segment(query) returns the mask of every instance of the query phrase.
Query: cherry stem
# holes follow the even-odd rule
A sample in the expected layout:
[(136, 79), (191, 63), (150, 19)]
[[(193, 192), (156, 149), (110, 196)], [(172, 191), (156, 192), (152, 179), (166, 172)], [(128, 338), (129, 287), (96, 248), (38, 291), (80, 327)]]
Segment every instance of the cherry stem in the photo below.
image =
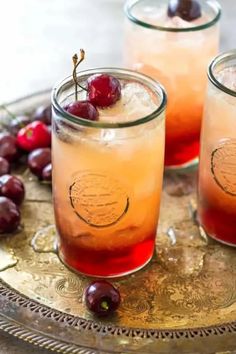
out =
[(0, 104), (0, 109), (3, 109), (12, 119), (16, 118), (16, 117), (3, 103), (1, 106)]
[(101, 302), (101, 308), (107, 311), (108, 309), (109, 311), (109, 306), (107, 300), (106, 302), (105, 300)]
[(74, 67), (73, 72), (73, 78), (75, 85), (75, 99), (77, 102), (78, 98), (78, 86), (82, 89), (86, 91), (87, 91), (87, 89), (80, 85), (77, 78), (76, 71), (76, 70), (80, 63), (84, 60), (85, 56), (85, 51), (82, 49), (80, 49), (80, 59), (78, 62), (78, 56), (76, 53), (72, 58)]

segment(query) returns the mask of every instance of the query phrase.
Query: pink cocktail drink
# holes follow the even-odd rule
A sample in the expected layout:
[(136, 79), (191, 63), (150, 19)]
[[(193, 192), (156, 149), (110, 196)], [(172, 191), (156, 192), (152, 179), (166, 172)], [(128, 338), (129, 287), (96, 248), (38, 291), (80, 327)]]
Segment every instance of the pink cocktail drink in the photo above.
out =
[(209, 236), (226, 244), (232, 245), (236, 246), (236, 51), (221, 55), (214, 60), (209, 69), (209, 77), (210, 81), (206, 100), (205, 113), (203, 121), (201, 140), (201, 150), (199, 172), (198, 207), (198, 215), (199, 221)]
[[(59, 88), (55, 89), (53, 97), (53, 181), (54, 203), (56, 222), (59, 238), (59, 253), (61, 258), (68, 266), (77, 271), (94, 276), (116, 276), (129, 273), (144, 266), (152, 257), (154, 249), (162, 185), (164, 158), (165, 122), (164, 118), (165, 104), (165, 94), (161, 87), (152, 80), (142, 75), (123, 70), (104, 70), (106, 73), (110, 73), (119, 79), (121, 83), (121, 99), (111, 107), (99, 109), (99, 120), (94, 122), (76, 117), (63, 110), (63, 106), (71, 102), (73, 95), (73, 85), (70, 79), (62, 83)], [(86, 79), (93, 74), (102, 72), (98, 70), (79, 73), (79, 78), (82, 86), (86, 86)], [(85, 99), (86, 91), (79, 91), (79, 99)]]
[(126, 66), (150, 76), (163, 84), (167, 91), (168, 99), (166, 122), (166, 137), (165, 166), (180, 168), (192, 164), (199, 153), (200, 130), (203, 110), (203, 105), (207, 80), (206, 72), (208, 64), (218, 51), (219, 39), (219, 30), (218, 21), (220, 17), (220, 8), (214, 0), (210, 1), (199, 0), (200, 14), (198, 18), (194, 19), (182, 18), (178, 15), (172, 17), (168, 16), (168, 0), (138, 0), (136, 1), (128, 1), (126, 7), (126, 13), (129, 20), (126, 25), (125, 47), (124, 51)]

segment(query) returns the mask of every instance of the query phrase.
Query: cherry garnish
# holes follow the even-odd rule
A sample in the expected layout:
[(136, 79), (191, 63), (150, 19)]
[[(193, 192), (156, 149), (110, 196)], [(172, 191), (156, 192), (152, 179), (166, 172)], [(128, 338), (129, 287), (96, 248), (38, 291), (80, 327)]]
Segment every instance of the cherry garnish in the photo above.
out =
[(188, 21), (192, 21), (201, 17), (201, 7), (198, 1), (196, 0), (170, 0), (168, 6), (168, 16), (171, 17), (178, 16), (184, 20)]
[(120, 83), (118, 79), (110, 75), (104, 74), (96, 74), (89, 77), (87, 81), (87, 87), (88, 91), (87, 96), (88, 100), (96, 106), (103, 107), (107, 107), (112, 105), (116, 103), (120, 99), (121, 95), (121, 87)]
[(67, 112), (75, 116), (93, 121), (99, 120), (98, 119), (99, 115), (97, 110), (95, 106), (91, 103), (89, 101), (85, 100), (86, 101), (77, 101), (73, 102), (63, 108), (67, 111)]
[(20, 213), (18, 207), (8, 198), (1, 196), (0, 199), (0, 233), (9, 233), (15, 231), (18, 227), (20, 223)]
[(42, 179), (43, 178), (42, 173), (44, 168), (50, 163), (51, 163), (51, 149), (49, 148), (40, 148), (31, 152), (28, 157), (28, 166), (31, 172), (35, 175), (40, 179)]
[(23, 202), (25, 194), (25, 191), (24, 186), (21, 180), (17, 177), (6, 174), (0, 177), (0, 195), (4, 196), (12, 200), (15, 204), (19, 205)]
[(16, 161), (19, 156), (19, 151), (18, 151), (16, 138), (12, 135), (8, 133), (7, 133), (4, 132), (0, 133), (0, 157), (2, 157), (11, 162)]
[(10, 165), (9, 163), (5, 158), (1, 157), (0, 158), (0, 176), (7, 174), (10, 172)]
[(114, 312), (118, 307), (120, 303), (120, 294), (118, 290), (114, 286), (108, 282), (104, 280), (98, 280), (93, 282), (86, 288), (85, 293), (85, 301), (87, 306), (90, 311), (99, 316), (106, 316)]
[(39, 106), (36, 110), (33, 116), (33, 120), (35, 121), (39, 121), (45, 123), (43, 124), (50, 125), (51, 123), (52, 114), (51, 111), (51, 105), (47, 105), (49, 106)]
[(10, 133), (16, 136), (19, 130), (27, 125), (31, 122), (31, 120), (29, 116), (24, 115), (22, 116), (18, 116), (11, 120), (9, 124), (9, 129)]
[(40, 148), (49, 147), (51, 144), (51, 134), (47, 126), (43, 123), (38, 121), (34, 121), (23, 128), (18, 132), (17, 137), (17, 142), (19, 147), (26, 151), (31, 151), (35, 149)]
[(47, 165), (43, 168), (42, 173), (42, 179), (45, 181), (51, 181), (52, 179), (52, 165), (51, 163)]

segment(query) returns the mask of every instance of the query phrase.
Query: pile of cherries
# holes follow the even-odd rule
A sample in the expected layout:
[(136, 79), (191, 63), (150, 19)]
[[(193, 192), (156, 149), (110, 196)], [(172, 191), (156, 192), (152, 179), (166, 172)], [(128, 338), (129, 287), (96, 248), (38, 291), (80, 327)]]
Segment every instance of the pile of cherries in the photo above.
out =
[(40, 106), (34, 113), (32, 117), (28, 116), (16, 116), (11, 119), (6, 131), (0, 132), (0, 233), (7, 233), (15, 231), (18, 227), (20, 223), (20, 212), (19, 207), (23, 201), (25, 196), (25, 189), (23, 183), (18, 177), (10, 175), (12, 165), (18, 163), (22, 157), (28, 154), (27, 160), (27, 164), (31, 172), (41, 180), (47, 181), (51, 181), (51, 174), (52, 170), (51, 161), (51, 107)]

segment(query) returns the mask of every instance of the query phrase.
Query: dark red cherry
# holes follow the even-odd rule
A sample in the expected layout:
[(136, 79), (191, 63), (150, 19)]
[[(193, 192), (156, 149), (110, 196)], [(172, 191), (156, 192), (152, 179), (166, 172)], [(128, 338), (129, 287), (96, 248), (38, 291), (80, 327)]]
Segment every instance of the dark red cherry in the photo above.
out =
[(12, 135), (8, 133), (4, 132), (3, 132), (1, 133), (0, 134), (0, 157), (2, 157), (9, 161), (10, 162), (16, 161), (18, 159), (19, 155), (19, 151), (18, 151), (16, 138)]
[(87, 87), (88, 91), (87, 96), (88, 100), (96, 106), (103, 107), (107, 107), (112, 105), (116, 103), (120, 99), (121, 95), (121, 87), (120, 83), (118, 79), (110, 75), (104, 74), (95, 74), (88, 78), (87, 83)]
[(20, 212), (17, 206), (8, 198), (1, 196), (0, 199), (0, 233), (9, 233), (15, 231), (18, 227), (20, 223)]
[(47, 165), (43, 168), (42, 175), (42, 179), (45, 181), (49, 181), (49, 183), (52, 179), (52, 165), (51, 163)]
[(22, 115), (24, 116), (18, 116), (10, 121), (9, 125), (9, 129), (10, 133), (16, 136), (21, 128), (23, 128), (31, 122), (31, 120), (29, 116)]
[(168, 16), (171, 17), (178, 16), (184, 20), (189, 22), (201, 17), (201, 7), (198, 1), (196, 0), (170, 0), (168, 6)]
[(37, 108), (33, 116), (33, 120), (39, 121), (47, 125), (51, 125), (52, 115), (51, 105), (45, 106), (42, 105)]
[(77, 101), (73, 102), (63, 108), (67, 111), (67, 112), (75, 116), (93, 121), (94, 121), (98, 120), (99, 114), (96, 108), (93, 104), (86, 100), (82, 101)]
[(19, 205), (23, 202), (25, 194), (25, 189), (23, 184), (21, 180), (17, 177), (6, 174), (0, 177), (0, 195), (4, 196), (12, 200), (15, 204)]
[(10, 172), (10, 165), (9, 163), (5, 158), (1, 157), (0, 158), (0, 176), (7, 174)]
[(31, 152), (28, 157), (28, 166), (32, 173), (38, 177), (40, 179), (42, 179), (42, 173), (44, 168), (50, 163), (51, 163), (51, 149), (49, 148), (40, 148)]
[(85, 301), (87, 306), (90, 311), (99, 316), (106, 316), (114, 312), (118, 307), (120, 303), (120, 294), (118, 290), (110, 283), (104, 280), (98, 280), (93, 282), (86, 288), (85, 293)]

